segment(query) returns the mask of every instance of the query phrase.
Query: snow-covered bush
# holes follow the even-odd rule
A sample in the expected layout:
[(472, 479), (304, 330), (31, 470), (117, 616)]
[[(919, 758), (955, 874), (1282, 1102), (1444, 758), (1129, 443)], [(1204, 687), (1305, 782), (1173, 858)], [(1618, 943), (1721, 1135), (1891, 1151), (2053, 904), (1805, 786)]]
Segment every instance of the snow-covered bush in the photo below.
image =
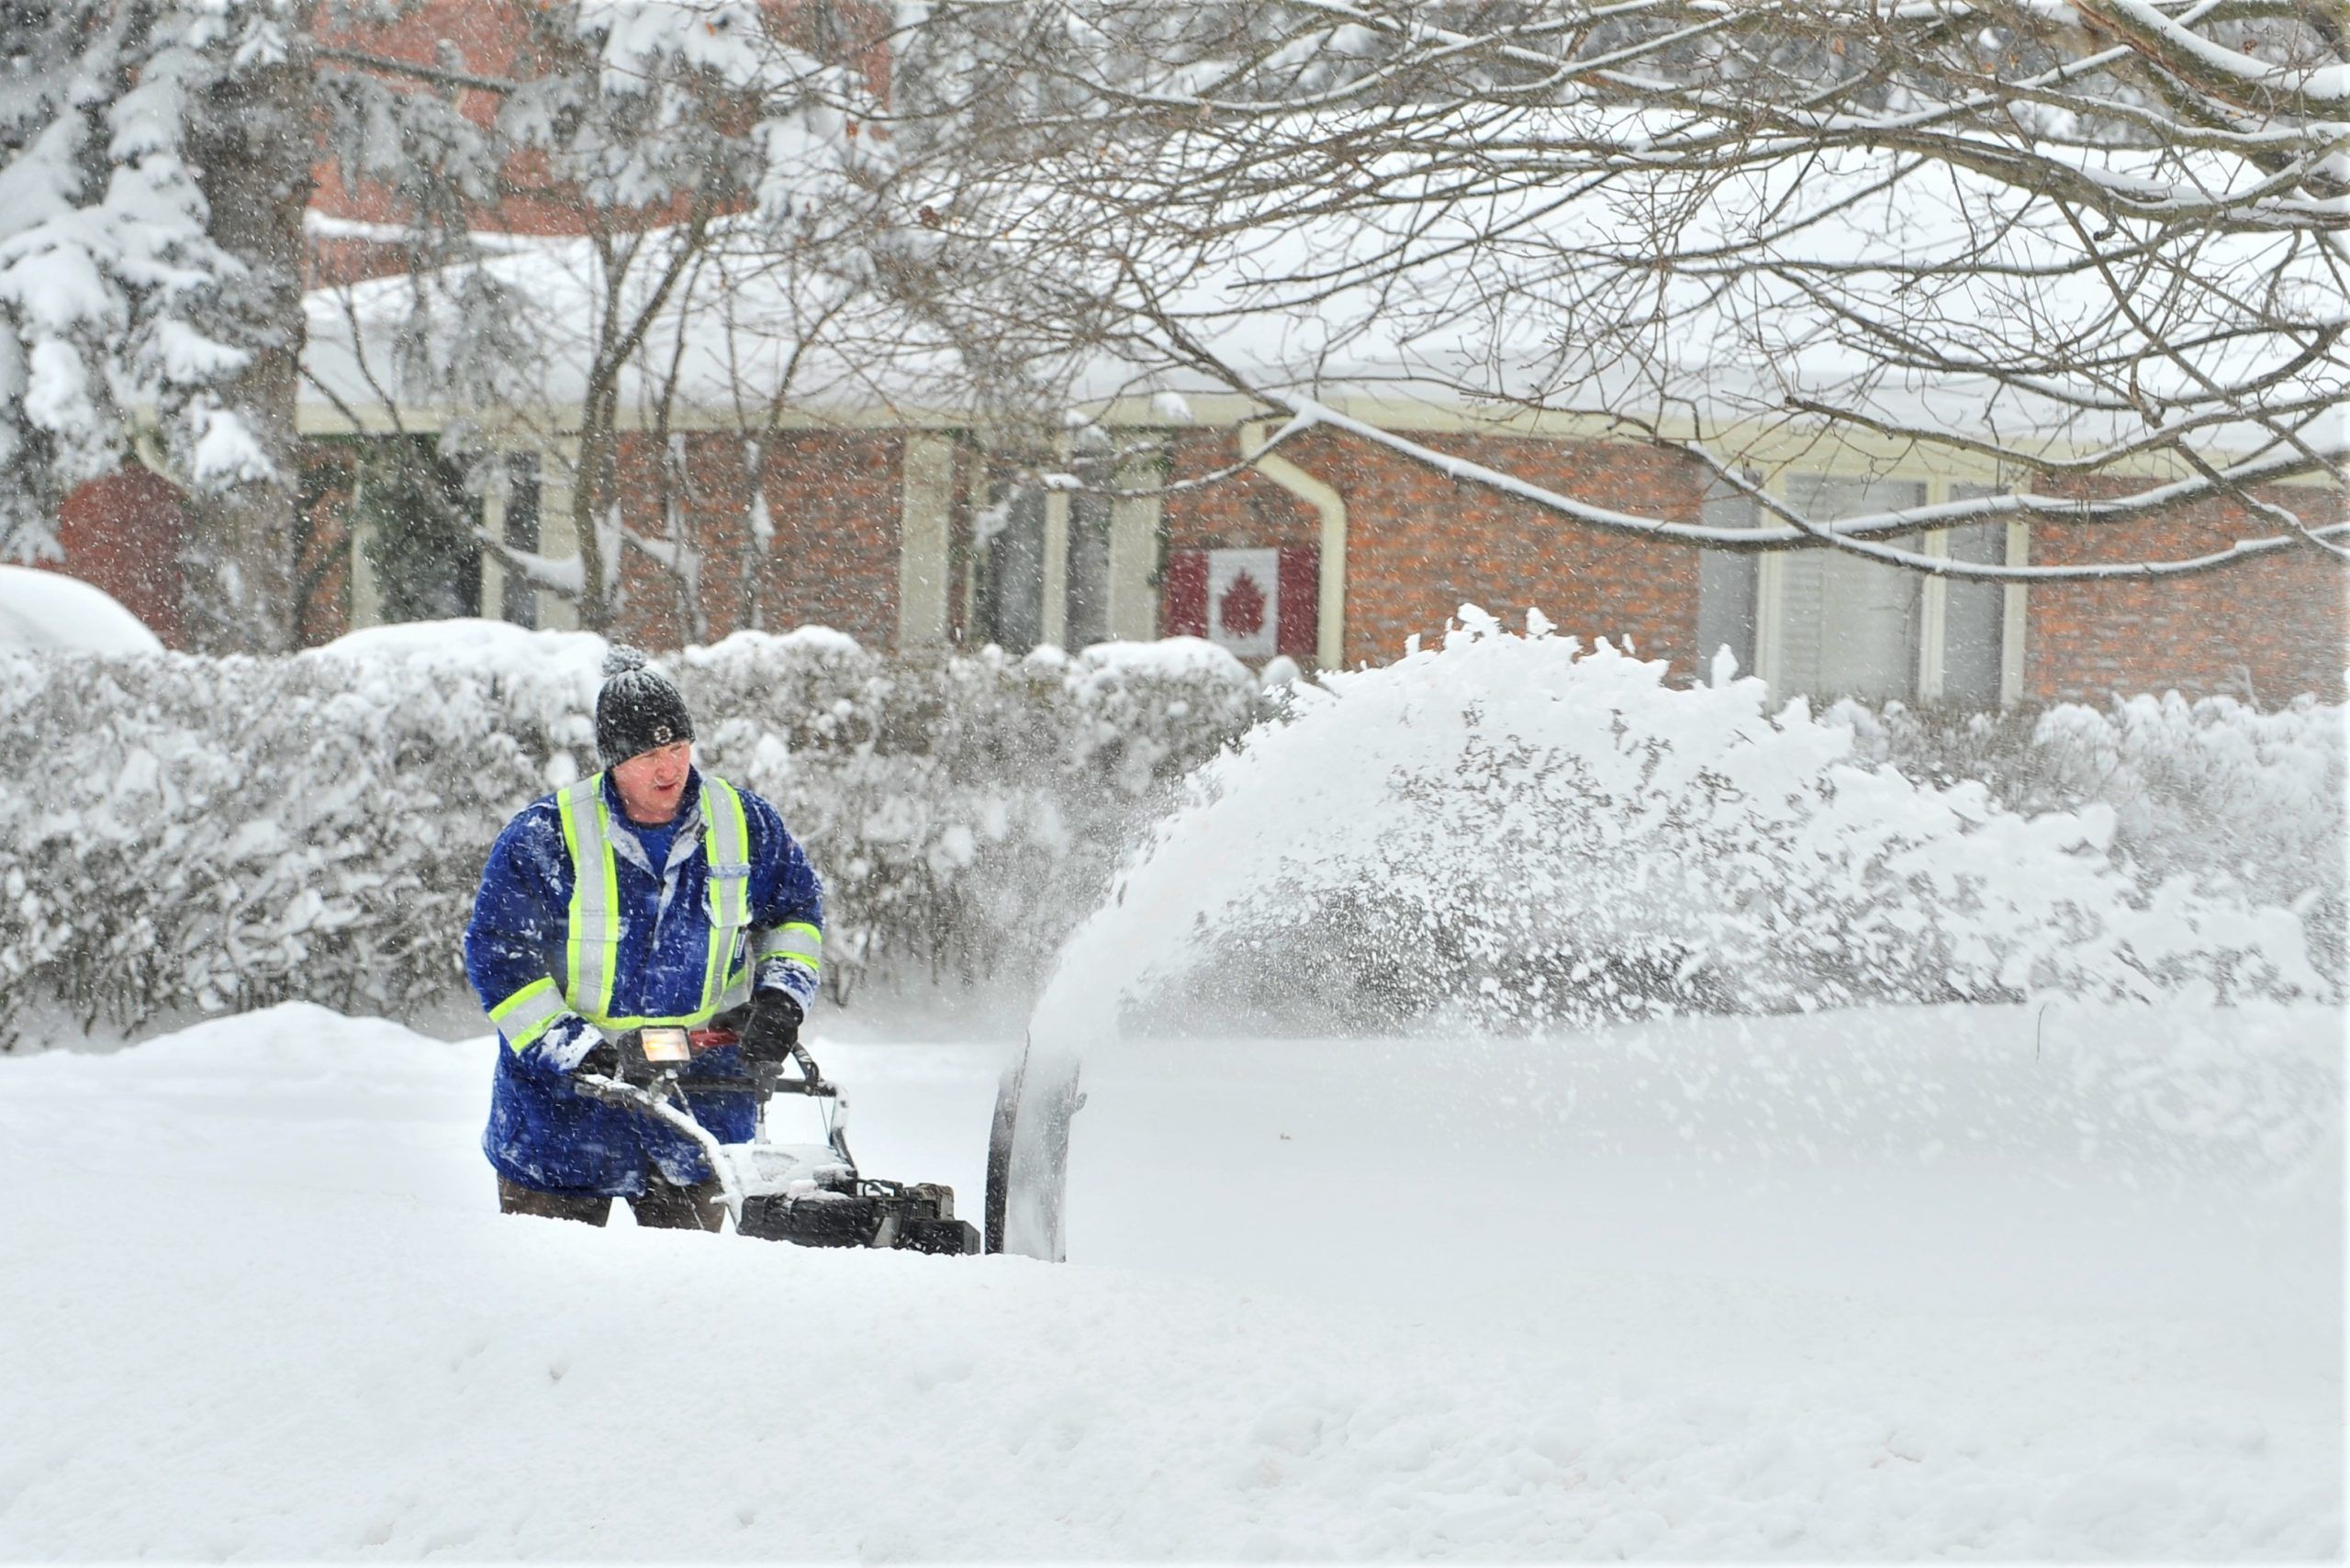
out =
[[(19, 740), (0, 756), (0, 1045), (12, 1018), (48, 1000), (130, 1027), (160, 1013), (247, 1008), (298, 996), (345, 1010), (408, 1014), (464, 994), (458, 946), (487, 846), (521, 804), (593, 768), (592, 706), (604, 644), (596, 637), (457, 622), (379, 629), (287, 659), (0, 655), (0, 730)], [(828, 879), (830, 980), (844, 1000), (869, 975), (918, 974), (1016, 982), (1030, 977), (1102, 888), (1136, 812), (1257, 718), (1261, 699), (1243, 666), (1203, 643), (1101, 647), (1078, 656), (889, 658), (813, 628), (780, 637), (744, 633), (666, 661), (697, 716), (705, 764), (776, 801)]]
[(678, 682), (695, 713), (725, 716), (703, 724), (702, 755), (718, 771), (778, 802), (823, 869), (834, 922), (826, 948), (835, 994), (843, 997), (884, 958), (968, 980), (1035, 975), (1098, 894), (1136, 821), (1190, 770), (1255, 722), (1263, 701), (1244, 666), (1199, 639), (1097, 646), (1073, 657), (1049, 648), (1015, 659), (990, 648), (973, 655), (903, 661), (875, 656), (836, 633), (804, 631), (779, 637), (742, 632), (677, 661)]
[(1890, 705), (1880, 713), (1841, 703), (1825, 717), (1854, 730), (1858, 754), (1923, 779), (1979, 778), (2011, 811), (2076, 810), (2099, 802), (2116, 813), (2110, 853), (2151, 874), (2189, 876), (2199, 888), (2240, 895), (2255, 904), (2288, 906), (2301, 913), (2323, 969), (2338, 980), (2344, 974), (2350, 902), (2345, 893), (2345, 840), (2350, 840), (2350, 754), (2345, 748), (2344, 710), (2304, 697), (2281, 711), (2266, 712), (2225, 695), (2189, 700), (2176, 692), (2116, 700), (2103, 711), (2076, 703), (2000, 716), (1937, 714)]
[(1442, 646), (1297, 691), (1282, 723), (1263, 727), (1195, 775), (1189, 797), (1121, 874), (1114, 901), (1075, 938), (1038, 1019), (1066, 986), (1121, 993), (1118, 1002), (1392, 1027), (1438, 1013), (1506, 1027), (1706, 1009), (1778, 1013), (1868, 1002), (2009, 999), (2053, 992), (2096, 998), (2326, 995), (2297, 915), (2243, 889), (2199, 889), (2186, 873), (2114, 855), (2117, 812), (2106, 805), (2027, 815), (2003, 808), (1982, 781), (1925, 782), (1855, 757), (1852, 729), (1818, 721), (1800, 700), (1771, 712), (1762, 683), (1746, 678), (1688, 690), (1666, 685), (1666, 666), (1551, 635), (1538, 616), (1523, 638), (1468, 606)]
[[(2233, 997), (2340, 984), (2342, 712), (2151, 700), (1944, 734), (1913, 714), (1767, 712), (1756, 682), (1678, 692), (1657, 666), (1472, 619), (1438, 651), (1293, 689), (1280, 722), (1208, 768), (1129, 879), (1121, 972), (1197, 959), (1189, 1004), (1374, 1025), (1462, 1008), (1487, 1022), (2020, 994), (2042, 988), (2132, 996), (2194, 983)], [(520, 804), (590, 769), (600, 639), (464, 622), (379, 629), (285, 660), (0, 655), (0, 725), (19, 743), (0, 755), (0, 1025), (49, 1001), (116, 1024), (304, 997), (348, 1010), (410, 1014), (464, 995), (456, 951), (486, 845)], [(666, 660), (698, 716), (704, 762), (779, 803), (828, 879), (833, 993), (929, 978), (1024, 987), (1101, 894), (1131, 833), (1267, 706), (1240, 666), (1201, 642), (1100, 646), (1080, 655), (888, 657), (811, 628), (778, 637), (748, 633)], [(2327, 960), (2310, 972), (2303, 928)]]

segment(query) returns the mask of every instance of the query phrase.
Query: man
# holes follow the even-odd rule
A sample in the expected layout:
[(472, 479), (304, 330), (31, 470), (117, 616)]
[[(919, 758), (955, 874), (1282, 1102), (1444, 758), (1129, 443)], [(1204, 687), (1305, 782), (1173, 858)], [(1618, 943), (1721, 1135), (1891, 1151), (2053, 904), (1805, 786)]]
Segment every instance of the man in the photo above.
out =
[(497, 1173), (501, 1212), (605, 1223), (613, 1195), (629, 1198), (639, 1225), (716, 1230), (724, 1213), (715, 1175), (691, 1139), (645, 1115), (575, 1092), (573, 1074), (617, 1070), (619, 1036), (649, 1025), (701, 1026), (721, 1016), (739, 1029), (740, 1044), (700, 1051), (680, 1080), (696, 1118), (722, 1142), (744, 1142), (753, 1135), (756, 1103), (745, 1092), (692, 1092), (695, 1077), (742, 1078), (745, 1061), (780, 1061), (790, 1053), (815, 993), (821, 958), (822, 884), (771, 805), (692, 767), (690, 718), (679, 692), (633, 649), (614, 648), (596, 705), (596, 741), (604, 770), (523, 808), (491, 848), (464, 942), (467, 974), (501, 1038), (484, 1148)]

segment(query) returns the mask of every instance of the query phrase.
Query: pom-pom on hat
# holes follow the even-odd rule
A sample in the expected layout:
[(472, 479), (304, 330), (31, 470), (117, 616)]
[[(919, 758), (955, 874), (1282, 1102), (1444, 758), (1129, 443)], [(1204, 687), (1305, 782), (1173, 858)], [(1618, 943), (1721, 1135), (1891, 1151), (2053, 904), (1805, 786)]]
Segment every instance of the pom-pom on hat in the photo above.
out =
[(607, 768), (654, 749), (695, 738), (691, 720), (682, 696), (666, 677), (649, 666), (644, 653), (625, 644), (614, 644), (603, 663), (604, 680), (596, 703), (596, 740), (600, 762)]

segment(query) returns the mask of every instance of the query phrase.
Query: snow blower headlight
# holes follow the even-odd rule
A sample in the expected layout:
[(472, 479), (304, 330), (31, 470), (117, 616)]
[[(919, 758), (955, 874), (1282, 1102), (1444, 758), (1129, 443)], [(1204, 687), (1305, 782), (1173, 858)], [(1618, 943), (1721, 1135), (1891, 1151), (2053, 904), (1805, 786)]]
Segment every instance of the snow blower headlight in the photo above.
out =
[(692, 1055), (688, 1034), (685, 1027), (652, 1026), (640, 1030), (640, 1044), (645, 1061), (657, 1065), (689, 1063)]
[(643, 1086), (691, 1062), (693, 1054), (687, 1030), (671, 1026), (654, 1026), (627, 1031), (617, 1037), (619, 1074), (621, 1081)]

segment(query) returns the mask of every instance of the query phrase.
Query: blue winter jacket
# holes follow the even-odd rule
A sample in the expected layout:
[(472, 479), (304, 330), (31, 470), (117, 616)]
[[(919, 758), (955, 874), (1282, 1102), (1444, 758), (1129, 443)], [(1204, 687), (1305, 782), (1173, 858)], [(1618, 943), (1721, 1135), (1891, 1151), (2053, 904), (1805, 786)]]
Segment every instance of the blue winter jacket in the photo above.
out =
[[(600, 1036), (586, 1019), (570, 1013), (519, 1052), (501, 1035), (483, 1149), (499, 1174), (533, 1189), (635, 1196), (645, 1192), (648, 1168), (681, 1185), (712, 1177), (700, 1150), (686, 1137), (641, 1114), (573, 1092), (568, 1073)], [(601, 783), (612, 826), (621, 913), (621, 937), (610, 1017), (690, 1015), (700, 1003), (711, 930), (701, 814), (702, 778), (697, 769), (688, 780), (665, 865), (655, 869), (628, 822), (609, 772)], [(564, 983), (566, 927), (574, 875), (554, 795), (526, 806), (503, 831), (489, 853), (464, 946), (467, 975), (486, 1011), (543, 977)], [(748, 791), (740, 791), (748, 830), (751, 930), (799, 923), (822, 928), (822, 883), (772, 805)], [(723, 1143), (747, 1140), (754, 1131), (756, 1107), (748, 1094), (691, 1092), (693, 1078), (741, 1076), (740, 1052), (727, 1047), (700, 1054), (681, 1081), (697, 1119)], [(811, 966), (773, 958), (759, 966), (755, 989), (782, 991), (810, 1012), (818, 980)]]

